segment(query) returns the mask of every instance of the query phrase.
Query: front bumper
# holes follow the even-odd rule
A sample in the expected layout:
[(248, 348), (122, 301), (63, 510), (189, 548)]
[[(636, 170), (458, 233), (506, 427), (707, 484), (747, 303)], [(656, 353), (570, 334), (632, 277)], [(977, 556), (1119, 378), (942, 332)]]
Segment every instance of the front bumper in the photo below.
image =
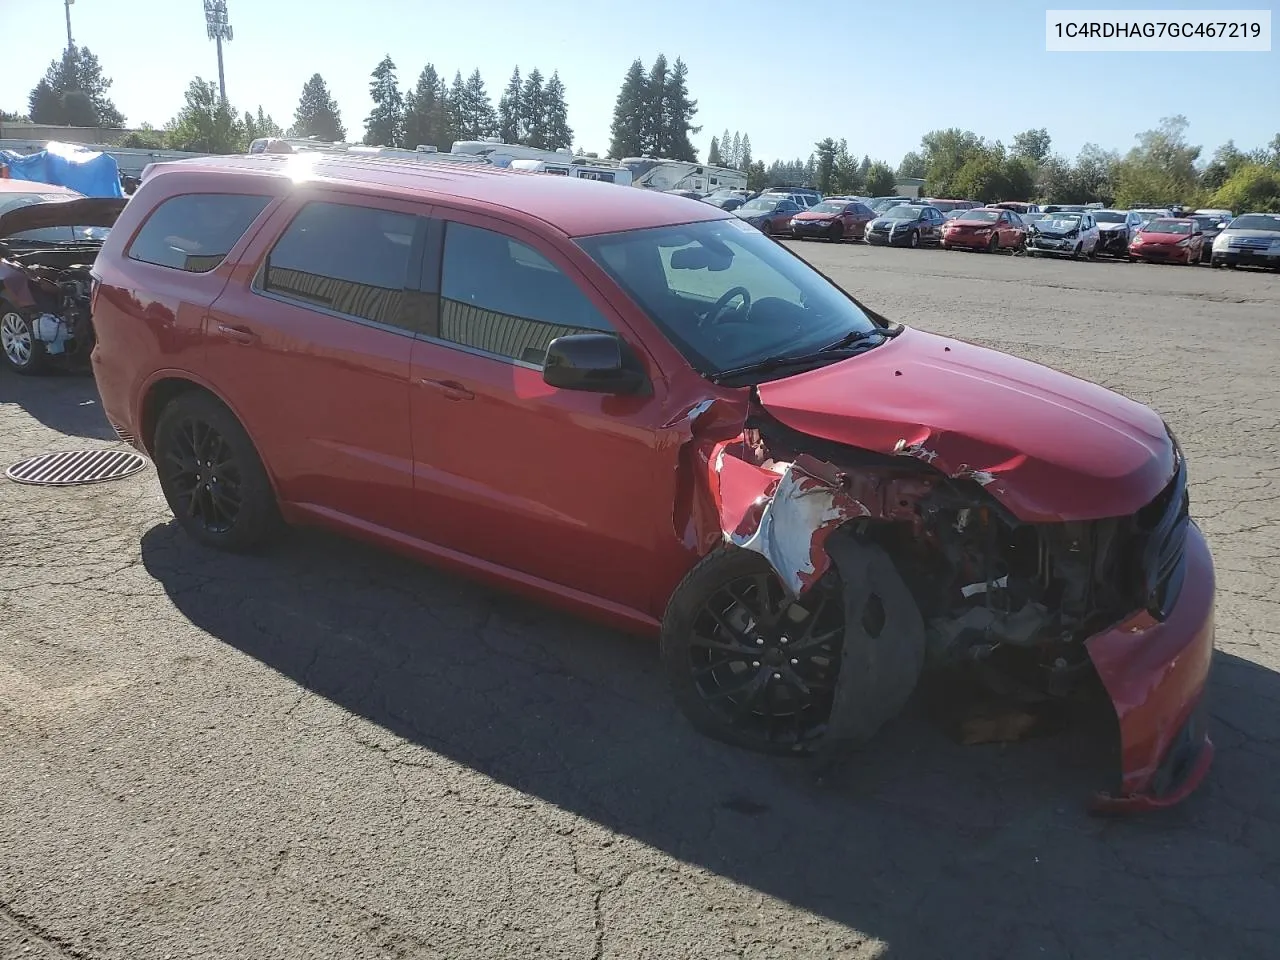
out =
[(1211, 257), (1213, 263), (1280, 268), (1280, 251), (1258, 251), (1235, 249), (1230, 249), (1223, 251), (1213, 250)]
[(1214, 567), (1208, 545), (1195, 523), (1188, 525), (1185, 547), (1185, 575), (1180, 595), (1166, 618), (1159, 622), (1144, 610), (1087, 640), (1086, 649), (1115, 708), (1120, 727), (1121, 767), (1118, 791), (1098, 795), (1093, 803), (1095, 812), (1135, 812), (1172, 806), (1184, 800), (1205, 779), (1215, 751), (1207, 732), (1205, 692), (1214, 645)]
[(1026, 249), (1030, 252), (1041, 254), (1060, 256), (1071, 256), (1080, 238), (1061, 239), (1038, 236), (1028, 236), (1026, 243)]
[(1191, 257), (1192, 253), (1191, 248), (1167, 245), (1144, 244), (1136, 246), (1130, 246), (1129, 251), (1132, 256), (1144, 260), (1156, 262), (1187, 262)]
[(900, 230), (893, 233), (885, 232), (867, 232), (864, 237), (866, 242), (873, 245), (908, 246), (910, 230)]
[(1114, 256), (1124, 256), (1128, 253), (1129, 245), (1129, 236), (1126, 231), (1100, 231), (1096, 253)]
[(828, 237), (833, 231), (833, 227), (839, 227), (842, 236), (844, 232), (843, 226), (832, 221), (817, 221), (813, 220), (797, 221), (792, 220), (789, 224), (789, 228), (794, 237)]
[(989, 246), (992, 234), (979, 235), (974, 233), (953, 233), (943, 233), (943, 245), (947, 247), (962, 247), (968, 249), (985, 249)]

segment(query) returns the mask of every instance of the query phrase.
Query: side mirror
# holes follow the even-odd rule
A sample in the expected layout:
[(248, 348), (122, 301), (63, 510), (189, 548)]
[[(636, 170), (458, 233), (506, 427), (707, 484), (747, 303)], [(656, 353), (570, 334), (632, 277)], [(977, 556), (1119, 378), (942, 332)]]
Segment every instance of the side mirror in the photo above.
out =
[(552, 340), (548, 347), (543, 369), (543, 381), (557, 388), (611, 394), (628, 394), (638, 392), (645, 383), (642, 372), (624, 366), (621, 341), (615, 335), (600, 333), (584, 333), (563, 336)]

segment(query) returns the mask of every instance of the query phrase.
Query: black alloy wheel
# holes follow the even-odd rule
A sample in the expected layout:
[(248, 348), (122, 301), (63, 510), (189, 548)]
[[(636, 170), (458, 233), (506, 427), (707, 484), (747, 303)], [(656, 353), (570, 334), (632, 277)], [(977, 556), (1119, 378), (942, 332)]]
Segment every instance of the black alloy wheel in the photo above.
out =
[(828, 229), (828, 240), (838, 243), (842, 241), (844, 237), (844, 229), (842, 224), (837, 221)]
[(999, 252), (999, 238), (997, 233), (993, 232), (987, 246), (987, 252), (993, 254)]
[(162, 490), (176, 519), (186, 532), (201, 543), (224, 550), (243, 551), (265, 544), (277, 532), (280, 522), (274, 493), (254, 445), (234, 415), (212, 395), (194, 391), (178, 396), (161, 414), (155, 433), (154, 457)]
[(908, 236), (908, 246), (913, 249), (920, 247), (920, 238), (918, 230), (912, 229)]
[(790, 601), (775, 573), (758, 553), (734, 548), (721, 548), (708, 555), (693, 569), (675, 593), (663, 625), (662, 655), (676, 700), (693, 725), (704, 734), (734, 745), (767, 754), (804, 754), (810, 752), (827, 728), (844, 640), (844, 605), (839, 591), (819, 584), (799, 602)]

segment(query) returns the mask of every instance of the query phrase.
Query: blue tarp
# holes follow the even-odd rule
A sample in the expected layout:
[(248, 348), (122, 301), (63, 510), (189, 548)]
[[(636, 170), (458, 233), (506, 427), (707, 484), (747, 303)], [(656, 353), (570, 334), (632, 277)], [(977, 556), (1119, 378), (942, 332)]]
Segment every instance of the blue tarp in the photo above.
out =
[(18, 154), (11, 151), (0, 151), (0, 164), (6, 165), (10, 179), (40, 182), (65, 186), (89, 197), (125, 197), (120, 180), (118, 166), (114, 158), (108, 154), (91, 150), (79, 145), (55, 142), (48, 142), (45, 149), (29, 155)]

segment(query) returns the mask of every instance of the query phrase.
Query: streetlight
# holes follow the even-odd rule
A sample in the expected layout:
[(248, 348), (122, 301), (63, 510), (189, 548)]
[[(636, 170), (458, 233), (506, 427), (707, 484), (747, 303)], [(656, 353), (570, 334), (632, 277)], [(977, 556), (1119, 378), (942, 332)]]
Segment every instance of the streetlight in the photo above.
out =
[(64, 0), (66, 20), (67, 42), (69, 52), (74, 51), (74, 46), (72, 33), (70, 7), (74, 2), (74, 0)]
[[(230, 42), (233, 38), (233, 30), (229, 23), (226, 0), (204, 0), (204, 9), (208, 38), (216, 41), (217, 46), (218, 68), (220, 94), (223, 105), (227, 104), (223, 58), (223, 41)], [(68, 4), (74, 0), (67, 0)]]

